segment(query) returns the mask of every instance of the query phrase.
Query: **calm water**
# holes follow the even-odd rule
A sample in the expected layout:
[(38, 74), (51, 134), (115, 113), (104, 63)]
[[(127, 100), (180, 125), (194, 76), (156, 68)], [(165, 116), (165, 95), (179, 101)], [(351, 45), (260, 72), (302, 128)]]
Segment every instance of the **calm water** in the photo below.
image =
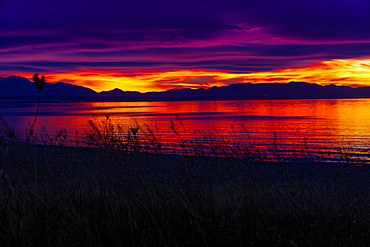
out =
[[(35, 128), (41, 130), (44, 125), (47, 132), (52, 134), (62, 128), (66, 128), (70, 134), (77, 130), (81, 133), (85, 133), (88, 128), (88, 120), (94, 119), (98, 121), (105, 119), (104, 114), (110, 114), (111, 123), (119, 124), (128, 128), (138, 126), (142, 132), (150, 128), (158, 138), (170, 148), (180, 149), (178, 144), (182, 138), (196, 139), (208, 134), (215, 136), (222, 135), (222, 142), (235, 141), (247, 143), (251, 142), (258, 145), (271, 144), (274, 140), (274, 132), (276, 132), (277, 142), (285, 149), (305, 145), (314, 150), (327, 150), (339, 147), (351, 147), (366, 156), (370, 147), (370, 99), (319, 99), (315, 100), (276, 100), (210, 101), (156, 102), (108, 102), (86, 103), (42, 103), (40, 110), (40, 117)], [(15, 103), (0, 103), (0, 115), (12, 126), (16, 127), (21, 134), (32, 121), (37, 104)], [(172, 120), (179, 135), (175, 135), (173, 130), (169, 127)]]

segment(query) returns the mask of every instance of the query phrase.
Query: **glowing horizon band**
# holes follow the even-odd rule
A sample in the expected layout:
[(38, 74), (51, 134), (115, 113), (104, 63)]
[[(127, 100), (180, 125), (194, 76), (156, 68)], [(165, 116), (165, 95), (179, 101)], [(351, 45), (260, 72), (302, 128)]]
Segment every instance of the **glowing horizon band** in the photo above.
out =
[[(245, 73), (230, 73), (218, 71), (194, 70), (176, 70), (153, 72), (134, 73), (99, 70), (84, 70), (61, 73), (49, 74), (44, 74), (49, 82), (58, 82), (60, 81), (86, 87), (94, 90), (98, 92), (107, 91), (118, 88), (124, 91), (137, 91), (141, 92), (158, 91), (165, 91), (172, 88), (209, 88), (213, 86), (225, 86), (234, 83), (227, 80), (235, 79), (239, 82), (243, 82), (262, 83), (271, 82), (287, 83), (291, 81), (301, 81), (323, 85), (330, 85), (328, 84), (351, 86), (351, 87), (370, 86), (370, 59), (356, 60), (352, 59), (338, 60), (322, 61), (303, 68), (291, 68), (272, 71)], [(28, 78), (32, 77), (32, 73), (22, 73), (18, 75)]]

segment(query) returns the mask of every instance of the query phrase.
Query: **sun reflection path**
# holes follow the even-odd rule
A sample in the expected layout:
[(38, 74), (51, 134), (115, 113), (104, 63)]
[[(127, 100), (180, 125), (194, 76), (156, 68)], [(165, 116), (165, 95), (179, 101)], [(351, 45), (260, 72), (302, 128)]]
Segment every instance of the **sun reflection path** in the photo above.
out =
[[(308, 150), (309, 155), (318, 155), (336, 152), (340, 149), (368, 159), (370, 150), (370, 117), (368, 113), (370, 109), (370, 99), (365, 99), (305, 99), (301, 100), (260, 100), (226, 101), (129, 102), (59, 103), (44, 103), (42, 110), (39, 123), (34, 127), (39, 134), (38, 141), (51, 141), (55, 144), (56, 137), (60, 130), (65, 129), (64, 133), (68, 134), (68, 138), (62, 141), (83, 145), (93, 129), (88, 123), (92, 121), (95, 125), (100, 127), (101, 133), (111, 133), (114, 138), (114, 143), (126, 143), (130, 141), (127, 137), (133, 129), (137, 129), (135, 140), (147, 146), (160, 144), (159, 152), (191, 152), (195, 150), (214, 149), (219, 153), (223, 150), (229, 154), (243, 154), (245, 148), (253, 147), (266, 149), (273, 143), (277, 143), (280, 151), (295, 154), (301, 150)], [(19, 130), (25, 129), (34, 111), (35, 105), (27, 103), (21, 107), (17, 104), (7, 104), (8, 111), (4, 118), (12, 126)]]

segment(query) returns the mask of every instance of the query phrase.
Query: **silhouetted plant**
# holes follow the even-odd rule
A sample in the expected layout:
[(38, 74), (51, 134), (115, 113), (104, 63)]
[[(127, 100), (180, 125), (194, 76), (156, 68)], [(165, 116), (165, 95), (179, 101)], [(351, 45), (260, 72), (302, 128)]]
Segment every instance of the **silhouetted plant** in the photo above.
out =
[(32, 136), (34, 131), (34, 126), (36, 122), (38, 117), (40, 104), (41, 98), (41, 90), (43, 89), (45, 82), (45, 77), (43, 76), (40, 78), (38, 74), (34, 74), (33, 77), (33, 82), (35, 83), (36, 87), (39, 91), (38, 94), (37, 107), (34, 119), (29, 132), (29, 135)]

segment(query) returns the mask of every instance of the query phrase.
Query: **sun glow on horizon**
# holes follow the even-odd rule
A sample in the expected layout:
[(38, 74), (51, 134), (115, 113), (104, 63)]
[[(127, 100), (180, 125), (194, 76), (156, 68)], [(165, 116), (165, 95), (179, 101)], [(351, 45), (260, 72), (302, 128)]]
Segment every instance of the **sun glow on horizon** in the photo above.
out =
[[(61, 73), (49, 74), (44, 74), (49, 82), (58, 82), (60, 81), (90, 88), (98, 92), (111, 90), (117, 88), (126, 91), (137, 91), (141, 92), (158, 91), (164, 91), (176, 88), (209, 88), (213, 86), (224, 86), (236, 83), (248, 82), (257, 83), (270, 83), (274, 82), (281, 83), (287, 83), (291, 81), (296, 81), (314, 83), (321, 85), (327, 85), (331, 84), (343, 86), (359, 87), (364, 86), (370, 86), (370, 59), (355, 60), (351, 59), (341, 60), (337, 60), (321, 61), (306, 67), (300, 68), (291, 68), (272, 71), (244, 73), (230, 73), (218, 71), (194, 70), (180, 70), (149, 72), (125, 72), (125, 73), (109, 71), (85, 70)], [(33, 74), (27, 73), (17, 75), (31, 78)]]

